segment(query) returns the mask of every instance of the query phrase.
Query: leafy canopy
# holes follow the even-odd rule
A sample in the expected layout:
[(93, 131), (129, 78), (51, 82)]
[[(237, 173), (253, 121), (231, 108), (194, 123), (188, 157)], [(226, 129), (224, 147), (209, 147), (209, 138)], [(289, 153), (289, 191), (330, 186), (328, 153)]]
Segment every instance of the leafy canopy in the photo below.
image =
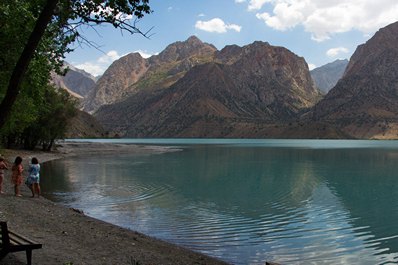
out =
[[(110, 0), (106, 1), (90, 0), (1, 0), (0, 5), (0, 132), (1, 139), (14, 139), (24, 139), (30, 143), (32, 134), (26, 130), (34, 128), (38, 132), (37, 125), (50, 128), (52, 132), (57, 132), (46, 138), (62, 137), (63, 131), (59, 122), (72, 115), (71, 106), (74, 104), (72, 100), (54, 89), (49, 83), (50, 79), (50, 74), (53, 70), (61, 74), (64, 55), (71, 51), (70, 44), (77, 41), (92, 44), (80, 32), (82, 26), (94, 27), (101, 24), (110, 24), (115, 27), (133, 34), (137, 33), (147, 36), (147, 32), (143, 32), (136, 26), (137, 20), (152, 12), (149, 6), (149, 0)], [(42, 136), (47, 135), (47, 132), (41, 131)]]

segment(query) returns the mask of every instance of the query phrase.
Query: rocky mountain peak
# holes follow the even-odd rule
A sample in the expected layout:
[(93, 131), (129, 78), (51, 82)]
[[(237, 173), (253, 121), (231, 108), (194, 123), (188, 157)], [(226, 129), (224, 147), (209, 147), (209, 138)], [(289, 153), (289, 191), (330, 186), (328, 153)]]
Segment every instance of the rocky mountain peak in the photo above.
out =
[(145, 59), (138, 53), (131, 53), (125, 56), (124, 56), (113, 62), (109, 68), (104, 73), (98, 81), (95, 88), (88, 95), (83, 104), (84, 106), (84, 110), (88, 112), (94, 112), (100, 105), (109, 104), (122, 99), (125, 95), (129, 93), (129, 87), (138, 81), (147, 70), (149, 66), (146, 59)]
[(194, 45), (198, 46), (203, 44), (203, 42), (197, 37), (193, 35), (189, 37), (185, 42), (193, 46), (196, 46)]
[(340, 80), (344, 73), (349, 61), (347, 59), (341, 60), (339, 59), (332, 62), (322, 66), (314, 69), (311, 71), (311, 75), (317, 87), (325, 94), (332, 88), (337, 84), (338, 80)]
[(84, 109), (89, 112), (95, 112), (101, 105), (110, 104), (119, 101), (143, 89), (152, 90), (167, 88), (173, 84), (187, 72), (191, 68), (196, 65), (213, 60), (213, 56), (217, 50), (214, 46), (203, 42), (195, 36), (191, 36), (186, 41), (179, 41), (169, 45), (159, 55), (155, 55), (145, 60), (139, 53), (131, 53), (115, 61), (106, 71), (103, 76), (99, 79), (95, 90), (86, 97), (84, 104)]
[(375, 35), (364, 44), (358, 47), (351, 58), (343, 77), (334, 88), (330, 90), (323, 100), (316, 105), (313, 111), (313, 120), (318, 121), (327, 122), (333, 124), (347, 135), (357, 138), (383, 138), (392, 136), (396, 138), (398, 125), (398, 34), (398, 22), (379, 30)]
[[(258, 82), (264, 82), (263, 86), (272, 87), (274, 91), (271, 93), (279, 93), (279, 95), (285, 93), (295, 98), (292, 102), (293, 109), (297, 109), (305, 107), (309, 107), (319, 100), (320, 96), (320, 92), (315, 86), (310, 76), (307, 64), (303, 58), (298, 56), (292, 52), (285, 48), (277, 46), (273, 46), (266, 42), (257, 41), (240, 48), (231, 46), (219, 53), (218, 57), (221, 61), (233, 66), (238, 70), (234, 78), (244, 80), (244, 86), (254, 86), (251, 83), (258, 79)], [(266, 101), (274, 101), (269, 96)], [(276, 92), (278, 86), (280, 90)]]
[(188, 58), (192, 56), (208, 56), (214, 54), (217, 50), (213, 45), (209, 44), (203, 42), (195, 36), (191, 36), (185, 41), (178, 41), (169, 45), (158, 55), (153, 57), (153, 62), (164, 62), (179, 61)]
[(377, 59), (385, 54), (389, 51), (398, 51), (398, 22), (396, 22), (378, 30), (372, 38), (368, 40), (365, 44), (359, 45), (354, 53), (351, 58), (344, 75), (350, 75), (355, 72), (359, 71), (363, 66), (372, 61)]
[[(214, 54), (213, 59), (191, 64), (195, 60), (186, 59), (180, 60), (179, 67), (167, 68), (165, 81), (171, 73), (181, 77), (166, 89), (156, 90), (144, 89), (124, 101), (100, 108), (96, 116), (104, 125), (107, 129), (115, 130), (121, 135), (128, 137), (233, 137), (244, 135), (254, 137), (259, 128), (270, 123), (296, 119), (299, 112), (304, 109), (313, 106), (319, 99), (320, 94), (313, 83), (305, 60), (284, 48), (272, 46), (264, 42), (257, 41), (249, 45), (241, 47), (235, 45), (229, 46)], [(168, 46), (165, 52), (184, 51), (188, 42), (197, 40), (191, 39), (184, 42), (178, 42)], [(161, 71), (153, 69), (146, 74), (146, 80), (151, 80), (160, 75)], [(213, 48), (204, 44), (199, 44), (201, 49)], [(159, 69), (165, 69), (168, 64), (164, 62)], [(248, 127), (254, 129), (242, 133)]]

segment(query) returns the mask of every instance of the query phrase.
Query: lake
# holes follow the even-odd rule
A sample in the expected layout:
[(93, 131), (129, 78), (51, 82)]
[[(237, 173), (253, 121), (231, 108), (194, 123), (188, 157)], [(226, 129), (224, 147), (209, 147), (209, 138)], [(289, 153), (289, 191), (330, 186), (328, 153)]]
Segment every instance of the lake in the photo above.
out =
[(42, 164), (42, 187), (46, 197), (70, 207), (82, 209), (87, 215), (150, 235), (235, 264), (264, 264), (265, 260), (288, 264), (398, 264), (398, 141), (318, 140), (268, 140), (172, 139), (119, 139), (115, 140), (91, 140), (111, 142), (173, 146), (177, 151), (150, 155), (98, 155), (86, 157), (71, 157)]

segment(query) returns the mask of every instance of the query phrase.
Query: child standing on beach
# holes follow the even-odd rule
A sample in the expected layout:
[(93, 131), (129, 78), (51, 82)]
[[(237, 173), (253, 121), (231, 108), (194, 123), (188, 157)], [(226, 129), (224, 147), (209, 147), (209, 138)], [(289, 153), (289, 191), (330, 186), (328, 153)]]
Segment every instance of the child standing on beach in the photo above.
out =
[(11, 181), (14, 185), (14, 192), (15, 196), (21, 197), (22, 196), (20, 193), (20, 185), (22, 184), (23, 180), (22, 171), (23, 173), (22, 158), (18, 156), (19, 157), (16, 157), (15, 161), (12, 167), (12, 176)]
[(31, 161), (31, 164), (28, 171), (29, 174), (27, 179), (26, 183), (30, 189), (32, 193), (32, 198), (37, 194), (39, 198), (40, 196), (40, 184), (39, 186), (40, 180), (40, 165), (37, 158), (35, 157), (33, 157)]
[(3, 189), (4, 173), (4, 170), (7, 170), (8, 168), (3, 157), (0, 157), (0, 194), (4, 194)]

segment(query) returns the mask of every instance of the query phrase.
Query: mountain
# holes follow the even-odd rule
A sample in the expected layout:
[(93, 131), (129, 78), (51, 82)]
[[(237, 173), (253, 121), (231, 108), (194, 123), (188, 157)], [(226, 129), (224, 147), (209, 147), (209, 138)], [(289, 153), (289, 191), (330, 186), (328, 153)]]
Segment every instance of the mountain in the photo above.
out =
[(86, 96), (89, 92), (95, 85), (95, 77), (90, 74), (67, 63), (64, 64), (68, 69), (65, 75), (61, 76), (54, 73), (52, 75), (52, 82), (57, 86), (65, 89), (73, 95), (78, 98), (82, 98)]
[(67, 64), (68, 70), (66, 74), (63, 79), (65, 84), (68, 88), (76, 93), (77, 93), (84, 97), (88, 94), (90, 90), (94, 87), (96, 82), (96, 78), (92, 75), (88, 73), (69, 64)]
[(354, 138), (398, 138), (398, 21), (381, 29), (370, 39), (366, 43), (359, 46), (352, 56), (343, 77), (337, 84), (314, 108), (306, 117), (310, 117), (312, 123), (319, 122), (333, 125), (343, 133)]
[[(51, 75), (51, 81), (58, 87), (66, 90), (74, 97), (81, 100), (95, 87), (95, 77), (88, 73), (65, 62), (64, 67), (68, 69), (64, 77), (53, 72)], [(66, 136), (68, 138), (88, 138), (107, 137), (108, 135), (105, 131), (100, 123), (91, 115), (81, 110), (77, 110), (77, 115), (68, 122)]]
[(91, 115), (83, 111), (78, 110), (76, 116), (69, 121), (67, 127), (66, 138), (103, 138), (108, 136), (101, 124)]
[(214, 54), (217, 49), (212, 45), (204, 43), (194, 36), (183, 42), (176, 42), (168, 46), (159, 54), (146, 59), (142, 58), (138, 53), (129, 54), (114, 62), (105, 72), (103, 76), (99, 79), (95, 88), (87, 97), (83, 103), (85, 111), (92, 112), (96, 111), (100, 106), (114, 103), (122, 100), (129, 96), (134, 94), (141, 90), (150, 90), (168, 88), (178, 80), (190, 69), (194, 66), (211, 60)]
[(134, 84), (146, 71), (148, 67), (146, 60), (138, 53), (132, 53), (122, 57), (111, 64), (111, 65), (104, 73), (97, 82), (95, 87), (87, 96), (83, 102), (84, 110), (90, 112), (95, 111), (99, 105), (112, 103), (122, 98), (127, 91), (130, 85)]
[[(146, 86), (141, 85), (137, 92), (123, 101), (102, 106), (94, 115), (105, 128), (125, 137), (258, 137), (270, 132), (278, 131), (278, 124), (297, 119), (300, 112), (313, 106), (320, 98), (321, 94), (315, 87), (304, 59), (281, 47), (275, 47), (263, 42), (258, 42), (242, 47), (234, 45), (226, 47), (219, 52), (211, 45), (205, 46), (195, 37), (191, 37), (187, 42), (194, 42), (198, 45), (193, 54), (192, 49), (180, 47), (191, 47), (186, 42), (173, 44), (151, 61), (151, 74), (165, 71), (162, 67), (167, 66), (168, 74)], [(174, 82), (164, 82), (171, 76)], [(148, 77), (149, 69), (144, 79)], [(142, 79), (136, 83), (142, 84)], [(170, 68), (170, 64), (177, 67)]]
[(326, 95), (328, 91), (335, 86), (338, 81), (343, 75), (346, 68), (348, 64), (348, 60), (344, 59), (346, 60), (337, 60), (335, 61), (314, 69), (310, 72), (316, 86)]

